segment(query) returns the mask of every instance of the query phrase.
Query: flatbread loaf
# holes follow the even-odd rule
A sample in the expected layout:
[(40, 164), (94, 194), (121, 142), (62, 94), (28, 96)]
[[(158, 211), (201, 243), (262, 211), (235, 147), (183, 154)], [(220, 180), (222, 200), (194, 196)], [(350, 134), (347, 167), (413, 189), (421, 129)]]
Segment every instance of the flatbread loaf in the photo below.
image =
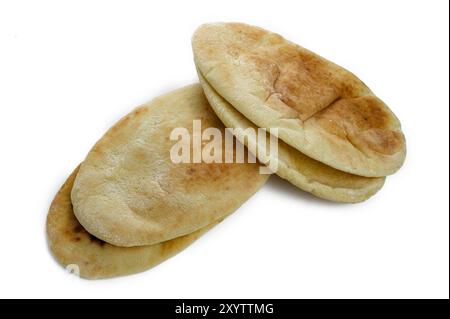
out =
[(370, 177), (386, 176), (398, 170), (403, 163), (406, 153), (405, 140), (398, 120), (389, 108), (360, 80), (353, 74), (341, 67), (285, 39), (279, 35), (254, 26), (238, 23), (217, 23), (203, 25), (195, 32), (192, 41), (195, 62), (197, 67), (211, 86), (240, 113), (258, 126), (264, 128), (278, 128), (279, 136), (286, 143), (310, 157), (339, 170), (358, 175)]
[[(249, 145), (249, 149), (254, 151), (259, 160), (263, 163), (268, 163), (270, 159), (276, 162), (276, 174), (292, 183), (294, 185), (321, 198), (333, 201), (340, 202), (352, 203), (364, 201), (374, 195), (384, 185), (385, 177), (380, 177), (372, 178), (359, 176), (343, 172), (335, 169), (313, 159), (303, 154), (282, 141), (278, 141), (278, 153), (276, 158), (269, 151), (270, 138), (266, 138), (265, 146), (259, 146), (257, 136), (247, 135), (243, 135), (244, 130), (248, 128), (252, 128), (256, 131), (257, 127), (235, 109), (219, 95), (208, 83), (203, 76), (199, 72), (199, 78), (204, 90), (206, 96), (211, 106), (216, 114), (227, 127), (243, 129), (240, 131), (236, 131), (236, 137), (242, 144)], [(266, 150), (264, 151), (257, 151), (260, 149)]]
[(225, 128), (210, 107), (199, 83), (171, 92), (137, 108), (112, 127), (93, 147), (82, 164), (75, 180), (71, 196), (75, 215), (83, 227), (94, 236), (113, 245), (126, 247), (150, 245), (165, 241), (194, 232), (228, 215), (241, 205), (264, 184), (269, 176), (259, 174), (260, 163), (208, 163), (173, 163), (169, 152), (176, 142), (170, 139), (171, 131), (176, 128), (186, 128), (192, 134), (193, 120), (200, 119), (203, 132), (207, 128), (218, 128), (224, 137)]

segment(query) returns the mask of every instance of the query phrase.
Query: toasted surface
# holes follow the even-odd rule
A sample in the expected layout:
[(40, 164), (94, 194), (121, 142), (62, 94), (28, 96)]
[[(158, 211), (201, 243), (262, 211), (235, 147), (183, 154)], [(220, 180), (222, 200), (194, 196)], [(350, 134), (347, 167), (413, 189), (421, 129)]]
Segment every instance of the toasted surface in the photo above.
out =
[(323, 58), (303, 48), (288, 41), (276, 34), (256, 27), (238, 23), (217, 23), (203, 25), (195, 33), (192, 40), (194, 56), (197, 67), (212, 87), (227, 101), (241, 113), (259, 127), (270, 128), (278, 128), (280, 138), (288, 144), (313, 158), (339, 170), (363, 176), (384, 176), (394, 173), (402, 165), (406, 153), (405, 140), (398, 120), (386, 105), (360, 80), (350, 72)]
[(197, 84), (180, 89), (158, 98), (136, 109), (117, 123), (99, 140), (86, 157), (76, 178), (72, 192), (72, 199), (75, 215), (86, 230), (98, 238), (117, 246), (133, 246), (150, 245), (191, 233), (210, 224), (235, 210), (263, 185), (268, 177), (259, 174), (259, 163), (230, 164), (220, 163), (206, 163), (176, 164), (171, 161), (170, 150), (178, 141), (170, 141), (170, 134), (174, 128), (186, 128), (192, 134), (193, 119), (201, 119), (202, 131), (211, 126), (224, 132), (224, 126), (211, 109), (203, 93), (201, 86)]
[(136, 247), (118, 247), (109, 244), (88, 233), (77, 220), (73, 212), (70, 195), (74, 180), (78, 171), (78, 167), (68, 178), (55, 197), (50, 207), (47, 219), (47, 231), (50, 248), (54, 256), (63, 266), (76, 265), (82, 277), (92, 279), (106, 278), (131, 274), (146, 270), (162, 262), (185, 248), (217, 223), (212, 224), (187, 235), (153, 245)]
[[(307, 156), (282, 141), (279, 141), (278, 150), (278, 158), (271, 157), (278, 162), (278, 166), (277, 175), (287, 180), (301, 189), (327, 200), (352, 203), (364, 201), (376, 193), (384, 185), (385, 177), (380, 177), (372, 178), (359, 176), (343, 172), (326, 165)], [(227, 127), (244, 129), (251, 128), (258, 129), (255, 125), (247, 119), (222, 98), (208, 83), (199, 71), (199, 78), (204, 90), (206, 96), (211, 106), (218, 116)], [(252, 136), (235, 135), (242, 144), (249, 145), (249, 150), (259, 150), (258, 139), (250, 140)], [(261, 162), (266, 163), (272, 158), (264, 152), (258, 152), (261, 154), (255, 154)], [(269, 145), (268, 137), (265, 145)]]

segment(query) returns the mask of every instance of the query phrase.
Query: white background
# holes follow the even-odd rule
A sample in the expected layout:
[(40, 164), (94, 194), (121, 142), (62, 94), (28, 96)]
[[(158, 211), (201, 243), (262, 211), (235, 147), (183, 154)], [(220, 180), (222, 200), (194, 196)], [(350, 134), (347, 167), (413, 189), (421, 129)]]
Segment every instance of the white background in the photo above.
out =
[[(0, 174), (0, 297), (80, 297), (213, 298), (217, 297), (314, 298), (398, 298), (427, 297), (449, 298), (449, 84), (448, 1), (231, 1), (166, 1), (0, 1), (0, 135), (1, 141)], [(404, 167), (395, 175), (388, 178), (385, 187), (369, 201), (355, 205), (334, 204), (313, 198), (275, 176), (236, 213), (177, 256), (149, 271), (136, 275), (111, 280), (87, 281), (68, 274), (57, 264), (48, 251), (44, 223), (51, 200), (67, 176), (106, 129), (135, 106), (160, 94), (196, 81), (189, 38), (199, 24), (216, 21), (240, 21), (261, 26), (279, 33), (353, 71), (391, 107), (401, 120), (407, 140), (408, 154)]]

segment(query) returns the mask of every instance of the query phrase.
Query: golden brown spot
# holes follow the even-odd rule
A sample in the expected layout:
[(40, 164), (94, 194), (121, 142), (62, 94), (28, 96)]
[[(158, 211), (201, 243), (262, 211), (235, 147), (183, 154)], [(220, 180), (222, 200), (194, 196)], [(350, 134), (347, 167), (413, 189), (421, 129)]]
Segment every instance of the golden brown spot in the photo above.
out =
[(381, 100), (374, 96), (364, 96), (359, 98), (339, 99), (326, 109), (319, 113), (316, 117), (321, 126), (330, 133), (347, 140), (359, 148), (367, 147), (379, 153), (386, 154), (393, 154), (399, 150), (403, 144), (403, 135), (393, 127), (392, 116), (388, 112)]
[(389, 122), (390, 116), (387, 112), (383, 104), (379, 99), (374, 96), (365, 96), (367, 97), (362, 97), (348, 100), (347, 107), (347, 116), (349, 120), (361, 130), (373, 128), (384, 128), (389, 126)]
[(77, 234), (79, 234), (72, 237), (73, 242), (74, 241), (77, 242), (81, 241), (81, 236), (84, 236), (86, 237), (91, 241), (89, 242), (97, 244), (102, 247), (103, 246), (107, 243), (89, 233), (83, 228), (81, 224), (78, 223), (78, 220), (77, 223), (72, 229), (72, 233)]
[(404, 137), (402, 133), (397, 131), (389, 131), (377, 129), (372, 129), (366, 131), (361, 134), (360, 139), (366, 143), (368, 147), (377, 152), (382, 154), (391, 155), (397, 153), (404, 143)]
[(142, 114), (146, 112), (144, 111), (148, 110), (143, 106), (136, 108), (132, 114), (132, 115), (137, 116), (141, 115)]
[[(221, 163), (206, 163), (203, 161), (200, 163), (187, 163), (173, 164), (175, 165), (174, 169), (170, 171), (170, 176), (167, 180), (171, 181), (181, 188), (189, 192), (195, 192), (206, 185), (211, 185), (215, 182), (220, 183), (225, 183), (230, 179), (229, 176), (235, 176), (243, 169), (238, 165), (249, 165), (247, 164), (235, 164), (225, 163), (225, 130), (223, 125), (213, 113), (212, 115), (210, 110), (205, 110), (204, 114), (197, 116), (197, 119), (202, 119), (202, 132), (210, 127), (220, 128), (222, 138), (221, 142), (222, 146), (221, 151)], [(202, 152), (204, 148), (210, 141), (206, 142), (202, 141)], [(191, 161), (193, 158), (193, 149), (191, 144)], [(235, 163), (235, 155), (233, 151), (234, 161)], [(225, 187), (227, 185), (221, 185), (221, 187)], [(235, 146), (235, 140), (233, 144)]]
[(88, 232), (89, 238), (92, 244), (93, 243), (99, 245), (101, 247), (102, 247), (107, 243), (100, 239), (98, 239), (98, 238), (94, 236), (89, 233)]
[(163, 255), (167, 255), (169, 254), (176, 249), (177, 244), (181, 238), (185, 237), (183, 236), (181, 237), (180, 237), (176, 240), (169, 240), (162, 243), (161, 248), (161, 254)]
[(326, 109), (316, 115), (323, 127), (339, 125), (349, 130), (358, 130), (360, 131), (375, 128), (388, 128), (390, 124), (390, 116), (385, 109), (383, 104), (379, 99), (374, 96), (367, 96), (363, 97), (346, 99), (340, 99), (335, 102)]
[(131, 118), (131, 114), (127, 115), (120, 120), (116, 124), (111, 127), (109, 132), (111, 133), (115, 133), (119, 131), (129, 123)]
[(76, 233), (82, 233), (86, 232), (84, 228), (80, 225), (82, 224), (78, 224), (73, 228), (73, 232)]
[(208, 179), (216, 180), (224, 176), (225, 176), (229, 175), (233, 165), (232, 164), (220, 163), (212, 163), (210, 164), (204, 163), (200, 168), (198, 172), (199, 177), (207, 180)]

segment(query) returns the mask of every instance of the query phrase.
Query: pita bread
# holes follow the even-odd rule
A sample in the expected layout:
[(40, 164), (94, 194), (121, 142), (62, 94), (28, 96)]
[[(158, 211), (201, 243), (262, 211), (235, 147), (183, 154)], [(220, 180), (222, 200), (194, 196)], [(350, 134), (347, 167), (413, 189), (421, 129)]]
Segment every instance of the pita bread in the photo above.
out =
[(134, 247), (119, 247), (108, 244), (88, 233), (77, 220), (73, 212), (70, 195), (74, 180), (78, 171), (78, 167), (68, 178), (55, 197), (50, 208), (47, 219), (47, 232), (51, 251), (58, 261), (65, 267), (69, 266), (75, 271), (74, 265), (78, 268), (80, 276), (91, 279), (107, 278), (131, 274), (143, 271), (155, 266), (184, 249), (216, 224), (209, 225), (194, 232), (171, 240), (148, 246)]
[(208, 163), (175, 164), (171, 161), (170, 150), (177, 142), (170, 140), (170, 134), (174, 128), (187, 128), (192, 133), (193, 119), (202, 120), (202, 130), (211, 127), (220, 129), (223, 137), (225, 128), (211, 109), (204, 95), (200, 85), (197, 84), (180, 89), (158, 98), (136, 109), (113, 126), (93, 147), (82, 164), (75, 180), (71, 196), (75, 215), (79, 221), (88, 232), (108, 243), (123, 247), (150, 245), (191, 233), (208, 225), (234, 211), (264, 184), (268, 177), (259, 173), (259, 163), (228, 164), (224, 163)]
[[(277, 162), (277, 175), (287, 180), (301, 189), (321, 198), (333, 201), (352, 203), (364, 201), (376, 193), (383, 186), (385, 179), (384, 177), (373, 178), (363, 177), (346, 173), (335, 169), (315, 160), (310, 158), (283, 142), (279, 140), (278, 149), (278, 158), (271, 157), (265, 152), (257, 152), (258, 159), (263, 163), (268, 163), (269, 159)], [(214, 90), (208, 83), (200, 73), (198, 74), (206, 96), (211, 106), (217, 115), (227, 127), (246, 129), (250, 127), (256, 130), (257, 127), (236, 110), (219, 95)], [(248, 146), (250, 150), (259, 150), (258, 139), (250, 140), (251, 136), (236, 135), (236, 138), (242, 143)], [(265, 145), (269, 145), (269, 138), (267, 138)]]
[(217, 23), (203, 25), (195, 33), (192, 40), (195, 63), (210, 85), (228, 102), (250, 121), (263, 128), (278, 128), (279, 136), (283, 141), (310, 157), (339, 170), (358, 175), (370, 177), (385, 176), (393, 173), (401, 167), (406, 153), (405, 141), (398, 119), (382, 101), (372, 93), (368, 87), (352, 73), (321, 57), (275, 34), (257, 27), (238, 23)]

